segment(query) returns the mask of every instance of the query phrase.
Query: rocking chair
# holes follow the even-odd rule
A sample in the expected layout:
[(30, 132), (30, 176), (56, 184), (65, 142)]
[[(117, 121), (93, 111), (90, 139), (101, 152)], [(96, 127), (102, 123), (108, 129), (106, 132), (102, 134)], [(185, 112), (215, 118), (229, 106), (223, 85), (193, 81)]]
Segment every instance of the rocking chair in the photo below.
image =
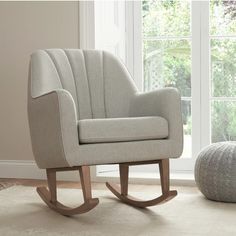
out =
[[(169, 158), (177, 158), (181, 155), (183, 147), (183, 133), (181, 113), (181, 100), (178, 91), (173, 88), (165, 88), (146, 93), (139, 93), (133, 80), (126, 68), (116, 57), (106, 51), (70, 49), (65, 50), (59, 49), (51, 49), (47, 50), (39, 50), (32, 54), (30, 63), (28, 95), (28, 114), (33, 151), (36, 162), (39, 168), (47, 170), (48, 187), (38, 187), (37, 192), (45, 203), (54, 211), (67, 216), (88, 212), (98, 204), (99, 200), (91, 195), (90, 165), (119, 164), (120, 174), (120, 187), (106, 182), (107, 188), (122, 201), (136, 207), (147, 207), (166, 202), (177, 195), (177, 191), (170, 191), (169, 184)], [(162, 189), (162, 195), (152, 200), (144, 201), (136, 199), (128, 194), (128, 183), (129, 165), (154, 164), (159, 164)], [(79, 170), (81, 184), (85, 203), (76, 208), (70, 208), (60, 203), (57, 199), (56, 172), (61, 171), (70, 171)]]

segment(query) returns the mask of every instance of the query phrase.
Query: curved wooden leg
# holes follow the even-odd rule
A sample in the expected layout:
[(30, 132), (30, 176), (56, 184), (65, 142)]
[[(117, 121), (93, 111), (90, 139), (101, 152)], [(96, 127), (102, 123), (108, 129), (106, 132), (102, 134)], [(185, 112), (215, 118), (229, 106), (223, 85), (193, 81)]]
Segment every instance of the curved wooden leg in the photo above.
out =
[(151, 200), (143, 201), (128, 195), (128, 177), (129, 165), (142, 164), (144, 163), (129, 163), (121, 164), (119, 165), (120, 173), (120, 183), (121, 187), (120, 188), (116, 185), (115, 184), (111, 184), (107, 182), (106, 185), (110, 191), (122, 201), (128, 204), (133, 206), (142, 208), (156, 205), (164, 203), (170, 200), (176, 196), (177, 195), (177, 191), (170, 191), (169, 188), (169, 159), (165, 159), (158, 161), (160, 170), (160, 177), (162, 190), (162, 194), (161, 196)]
[[(37, 190), (38, 193), (44, 202), (53, 210), (63, 215), (68, 216), (85, 213), (89, 211), (95, 207), (99, 202), (98, 198), (92, 198), (91, 190), (90, 171), (89, 167), (87, 166), (80, 166), (82, 167), (78, 167), (80, 174), (81, 183), (83, 194), (84, 199), (84, 203), (78, 207), (74, 208), (71, 208), (64, 205), (57, 201), (57, 196), (56, 175), (56, 171), (58, 170), (52, 169), (47, 169), (47, 173), (48, 185), (49, 190), (45, 187), (38, 187)], [(71, 169), (66, 169), (69, 170)]]

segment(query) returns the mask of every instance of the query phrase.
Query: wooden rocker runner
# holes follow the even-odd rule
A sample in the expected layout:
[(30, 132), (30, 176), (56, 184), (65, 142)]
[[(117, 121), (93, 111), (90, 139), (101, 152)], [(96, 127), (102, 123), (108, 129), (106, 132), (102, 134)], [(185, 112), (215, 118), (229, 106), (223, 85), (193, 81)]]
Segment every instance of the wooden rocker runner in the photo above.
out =
[[(45, 187), (38, 187), (37, 190), (38, 193), (44, 202), (53, 210), (63, 215), (68, 216), (85, 213), (89, 211), (95, 207), (99, 202), (99, 198), (92, 198), (91, 190), (90, 171), (89, 167), (87, 166), (80, 166), (82, 167), (74, 168), (67, 168), (51, 169), (47, 169), (48, 189)], [(80, 174), (80, 178), (82, 190), (83, 191), (84, 203), (79, 206), (75, 208), (71, 208), (64, 205), (57, 201), (57, 195), (56, 176), (56, 172), (58, 171), (62, 171), (75, 170), (78, 169)]]
[[(137, 207), (143, 208), (152, 206), (164, 203), (172, 199), (177, 195), (177, 191), (169, 191), (169, 159), (157, 160), (159, 161), (146, 162), (124, 163), (119, 165), (120, 173), (120, 183), (121, 187), (113, 184), (105, 183), (109, 190), (122, 201), (127, 204)], [(47, 169), (48, 189), (45, 187), (38, 187), (37, 190), (38, 193), (44, 202), (53, 210), (63, 215), (70, 216), (70, 215), (81, 214), (89, 211), (93, 209), (99, 202), (98, 198), (92, 198), (91, 190), (90, 171), (88, 166), (80, 166), (82, 167), (67, 168)], [(152, 164), (155, 163), (159, 163), (161, 185), (162, 189), (162, 194), (161, 196), (151, 200), (145, 201), (140, 200), (128, 195), (128, 174), (130, 165)], [(84, 203), (78, 207), (72, 208), (65, 206), (57, 201), (56, 173), (58, 171), (68, 171), (70, 170), (79, 170), (82, 190), (83, 191)]]
[[(114, 184), (111, 184), (107, 182), (106, 185), (110, 191), (122, 201), (126, 203), (135, 207), (138, 207), (143, 208), (152, 206), (164, 203), (170, 200), (176, 196), (177, 195), (177, 191), (170, 191), (169, 188), (169, 159), (158, 160), (157, 163), (159, 164), (160, 176), (162, 195), (154, 199), (145, 201), (137, 199), (129, 195), (128, 194), (128, 181), (129, 165), (135, 165), (144, 164), (144, 162), (129, 163), (121, 164), (119, 165), (120, 175), (120, 187)], [(154, 162), (149, 162), (149, 164), (151, 164), (156, 163)]]
[[(177, 195), (177, 191), (169, 191), (169, 158), (180, 158), (183, 148), (183, 130), (181, 108), (181, 100), (179, 92), (173, 88), (165, 88), (146, 93), (139, 92), (125, 66), (113, 55), (105, 51), (70, 49), (48, 49), (37, 51), (31, 55), (28, 88), (28, 114), (33, 153), (38, 167), (47, 171), (48, 187), (38, 187), (37, 192), (45, 203), (54, 211), (67, 216), (88, 212), (98, 204), (99, 200), (92, 197), (91, 188), (90, 172), (89, 167), (93, 165), (119, 164), (120, 174), (120, 187), (106, 182), (108, 189), (124, 203), (137, 207), (148, 207), (167, 202)], [(128, 195), (128, 177), (130, 165), (153, 164), (159, 164), (162, 189), (162, 195), (152, 200), (140, 200)], [(79, 170), (84, 200), (84, 203), (74, 209), (64, 205), (57, 200), (56, 172), (61, 171)]]

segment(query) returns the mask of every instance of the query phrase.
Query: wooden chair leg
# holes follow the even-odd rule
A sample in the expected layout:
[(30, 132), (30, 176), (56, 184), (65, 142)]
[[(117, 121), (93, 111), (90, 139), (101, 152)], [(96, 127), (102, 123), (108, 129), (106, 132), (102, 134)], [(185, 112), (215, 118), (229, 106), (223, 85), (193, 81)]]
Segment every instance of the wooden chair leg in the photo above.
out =
[(57, 201), (57, 192), (56, 177), (56, 171), (55, 171), (48, 169), (46, 170), (47, 178), (48, 186), (50, 194), (50, 200), (52, 203), (56, 203)]
[(44, 202), (53, 210), (63, 215), (70, 216), (72, 215), (85, 213), (89, 211), (95, 207), (99, 202), (98, 198), (92, 198), (91, 189), (90, 170), (88, 166), (80, 166), (82, 167), (78, 167), (80, 175), (81, 180), (81, 184), (84, 198), (84, 203), (78, 207), (74, 208), (71, 208), (64, 205), (57, 201), (57, 197), (56, 176), (56, 171), (73, 170), (76, 168), (68, 168), (48, 169), (46, 170), (47, 174), (48, 184), (48, 189), (45, 187), (38, 187), (37, 190), (38, 193)]
[[(129, 165), (142, 164), (146, 164), (142, 162), (132, 163), (127, 163), (121, 164), (119, 165), (120, 171), (120, 183), (121, 187), (120, 188), (116, 185), (115, 184), (111, 184), (107, 182), (106, 185), (110, 191), (122, 201), (128, 204), (136, 207), (140, 207), (142, 208), (156, 205), (164, 203), (170, 200), (176, 196), (177, 195), (177, 191), (170, 191), (169, 188), (169, 159), (158, 160), (158, 162), (160, 170), (160, 178), (161, 182), (162, 194), (161, 196), (151, 200), (143, 201), (135, 198), (129, 195), (128, 194), (128, 179)], [(154, 162), (150, 162), (151, 165)]]
[(119, 164), (120, 179), (121, 191), (121, 195), (127, 196), (128, 194), (128, 181), (129, 169), (129, 165), (125, 164)]
[(163, 195), (169, 192), (169, 159), (164, 159), (160, 161), (159, 165), (160, 177), (162, 192)]
[(80, 166), (79, 168), (80, 178), (83, 194), (84, 200), (85, 202), (92, 198), (91, 187), (90, 169), (88, 166)]

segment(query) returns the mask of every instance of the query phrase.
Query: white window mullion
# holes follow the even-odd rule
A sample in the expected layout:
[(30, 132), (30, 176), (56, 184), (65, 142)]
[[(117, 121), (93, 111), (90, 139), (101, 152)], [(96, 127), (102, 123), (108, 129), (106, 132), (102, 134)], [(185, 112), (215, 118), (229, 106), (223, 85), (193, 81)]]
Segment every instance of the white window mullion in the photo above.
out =
[(201, 122), (200, 117), (201, 110), (200, 95), (201, 87), (200, 89), (201, 83), (200, 84), (201, 72), (201, 33), (200, 35), (201, 29), (201, 2), (199, 1), (194, 1), (193, 0), (191, 8), (192, 14), (191, 13), (192, 19), (191, 29), (192, 33), (192, 68), (191, 79), (192, 107), (192, 158), (195, 159), (201, 147), (200, 144), (201, 144), (200, 139), (201, 136), (200, 127)]
[(133, 29), (134, 35), (133, 45), (134, 49), (133, 51), (134, 59), (134, 65), (136, 69), (134, 70), (134, 74), (133, 76), (137, 86), (141, 92), (142, 90), (143, 92), (143, 61), (142, 50), (143, 52), (142, 43), (142, 1), (135, 1), (133, 2), (134, 6), (133, 10), (134, 16), (133, 22), (135, 22), (134, 25), (134, 31)]
[(126, 65), (129, 71), (132, 76), (134, 75), (134, 52), (133, 54), (134, 48), (133, 44), (134, 38), (134, 26), (135, 28), (134, 19), (134, 12), (133, 1), (127, 1), (125, 4), (125, 39), (126, 45), (125, 43), (126, 57)]
[(210, 47), (209, 26), (209, 1), (202, 1), (201, 4), (201, 114), (201, 148), (202, 148), (210, 144), (210, 133), (211, 129), (210, 114), (210, 63)]

